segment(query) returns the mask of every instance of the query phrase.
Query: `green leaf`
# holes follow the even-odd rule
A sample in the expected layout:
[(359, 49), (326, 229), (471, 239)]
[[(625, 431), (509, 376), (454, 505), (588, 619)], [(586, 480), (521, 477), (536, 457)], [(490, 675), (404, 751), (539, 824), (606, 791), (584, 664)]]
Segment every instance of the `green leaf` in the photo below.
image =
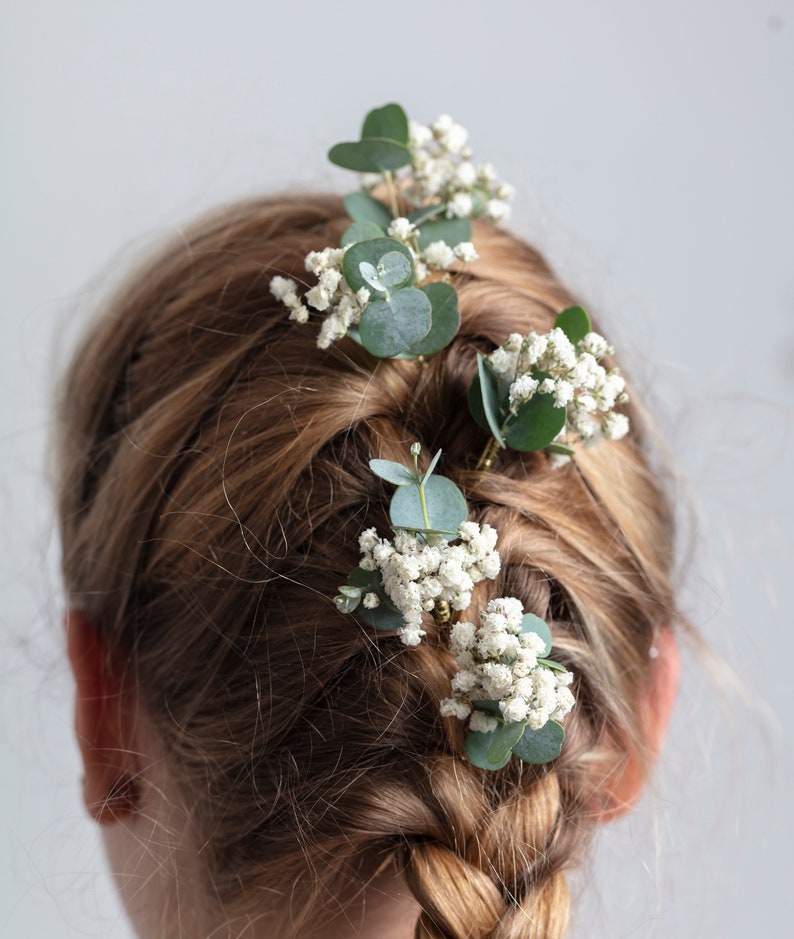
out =
[(362, 605), (358, 609), (358, 617), (364, 624), (381, 631), (390, 631), (402, 628), (405, 624), (403, 614), (390, 606), (382, 604), (374, 609), (368, 609)]
[(549, 659), (545, 658), (537, 658), (538, 664), (543, 666), (554, 671), (562, 672), (566, 671), (565, 667), (559, 663)]
[(387, 229), (392, 220), (391, 212), (380, 200), (360, 191), (349, 193), (344, 199), (344, 205), (348, 214), (354, 222), (371, 222), (383, 229)]
[(328, 160), (341, 167), (359, 172), (383, 173), (397, 169), (410, 163), (411, 155), (407, 146), (390, 139), (375, 137), (369, 137), (364, 140), (344, 142), (333, 146), (328, 153)]
[(390, 517), (393, 525), (415, 531), (428, 527), (432, 529), (455, 533), (445, 537), (449, 540), (456, 537), (458, 527), (468, 516), (468, 508), (464, 497), (459, 488), (449, 478), (438, 476), (431, 476), (424, 486), (425, 500), (428, 513), (429, 526), (425, 525), (422, 510), (418, 486), (407, 486), (398, 488), (393, 495), (390, 506)]
[(431, 328), (431, 306), (429, 300), (420, 290), (409, 287), (394, 292), (388, 300), (376, 300), (368, 305), (362, 314), (359, 325), (361, 340), (366, 349), (376, 356), (383, 358), (399, 354), (424, 337)]
[(371, 221), (359, 221), (348, 227), (342, 236), (340, 243), (342, 248), (355, 243), (385, 237), (386, 233), (383, 228)]
[[(485, 418), (487, 427), (502, 448), (506, 445), (500, 428), (501, 416), (494, 377), (488, 368), (484, 358), (481, 354), (477, 352), (477, 364), (478, 372), (477, 377), (479, 384), (478, 389), (482, 413)], [(476, 421), (478, 416), (472, 411)]]
[(427, 221), (418, 229), (418, 243), (420, 251), (424, 251), (432, 242), (443, 241), (452, 248), (460, 242), (472, 241), (472, 226), (469, 219), (461, 218), (451, 218)]
[(499, 762), (490, 762), (489, 757), (490, 748), (498, 729), (487, 733), (475, 731), (468, 731), (466, 738), (466, 755), (470, 762), (477, 767), (488, 770), (497, 770), (506, 765), (511, 755), (510, 751)]
[(397, 486), (414, 485), (418, 482), (414, 471), (403, 465), (392, 461), (376, 459), (370, 459), (369, 464), (370, 468), (376, 475)]
[(365, 262), (371, 264), (376, 270), (383, 256), (391, 252), (398, 252), (405, 256), (412, 263), (412, 256), (408, 248), (395, 240), (387, 237), (379, 237), (370, 240), (359, 242), (353, 245), (346, 251), (343, 261), (343, 271), (346, 281), (353, 291), (357, 291), (363, 287), (369, 287), (361, 272), (360, 263)]
[(498, 701), (489, 699), (480, 699), (471, 703), (475, 709), (484, 711), (492, 715), (501, 717), (501, 712)]
[(522, 619), (520, 633), (524, 634), (532, 632), (536, 633), (545, 643), (545, 647), (541, 655), (546, 656), (550, 653), (552, 646), (552, 639), (551, 632), (545, 621), (535, 615), (530, 613), (525, 613)]
[(419, 288), (428, 296), (432, 307), (432, 323), (430, 331), (420, 342), (412, 346), (408, 351), (411, 355), (431, 355), (446, 347), (458, 331), (460, 323), (460, 317), (457, 306), (457, 293), (448, 283), (436, 282)]
[(559, 443), (551, 443), (544, 448), (547, 453), (567, 456), (571, 456), (575, 454), (575, 449)]
[(439, 204), (424, 206), (413, 211), (407, 216), (410, 222), (417, 226), (421, 226), (424, 222), (442, 215), (446, 212), (446, 203), (439, 203)]
[(370, 571), (360, 567), (358, 567), (350, 573), (348, 580), (350, 584), (360, 588), (362, 593), (373, 592), (385, 597), (382, 584), (381, 574), (379, 570)]
[(542, 449), (550, 444), (565, 426), (566, 414), (566, 407), (555, 407), (553, 394), (536, 393), (533, 397), (518, 408), (517, 414), (510, 419), (505, 429), (505, 436), (508, 446), (515, 450), (530, 451)]
[(409, 139), (409, 129), (407, 115), (400, 105), (393, 102), (380, 108), (374, 109), (367, 114), (364, 121), (361, 135), (362, 139), (376, 137), (387, 138), (402, 144), (407, 144)]
[(361, 598), (361, 588), (347, 584), (338, 587), (339, 592), (346, 597), (357, 598)]
[(545, 764), (557, 758), (560, 754), (565, 736), (564, 730), (560, 724), (555, 721), (549, 720), (544, 726), (537, 730), (533, 730), (527, 727), (522, 736), (513, 748), (513, 753), (525, 762), (533, 764)]
[(436, 467), (442, 454), (442, 450), (440, 448), (432, 459), (422, 478), (421, 483), (426, 484)]
[(510, 723), (503, 723), (495, 732), (487, 753), (488, 761), (497, 765), (506, 758), (510, 757), (514, 746), (523, 735), (526, 725), (524, 721)]
[(589, 316), (583, 308), (579, 306), (575, 306), (564, 309), (557, 317), (554, 326), (561, 328), (569, 340), (575, 345), (585, 337), (591, 330), (591, 324)]
[(344, 594), (340, 594), (333, 599), (338, 609), (343, 613), (351, 613), (358, 607), (361, 601), (360, 596), (356, 597), (349, 596)]
[(408, 283), (413, 274), (413, 266), (411, 260), (400, 252), (390, 251), (381, 257), (377, 270), (380, 281), (386, 287), (400, 287)]

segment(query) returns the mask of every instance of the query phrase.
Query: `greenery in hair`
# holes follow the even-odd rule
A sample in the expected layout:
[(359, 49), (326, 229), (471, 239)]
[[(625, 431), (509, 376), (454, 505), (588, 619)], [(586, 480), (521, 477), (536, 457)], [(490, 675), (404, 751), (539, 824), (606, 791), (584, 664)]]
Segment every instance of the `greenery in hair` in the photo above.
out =
[(379, 539), (373, 528), (361, 534), (362, 563), (339, 589), (336, 604), (343, 613), (356, 611), (363, 623), (380, 630), (399, 631), (404, 644), (417, 645), (424, 634), (420, 621), (423, 613), (432, 612), (440, 628), (449, 625), (449, 645), (458, 662), (458, 671), (452, 682), (452, 697), (441, 702), (441, 715), (469, 720), (465, 750), (471, 763), (486, 770), (500, 769), (514, 755), (528, 763), (547, 763), (559, 755), (565, 733), (558, 720), (574, 705), (568, 686), (572, 675), (548, 657), (553, 643), (547, 624), (534, 614), (523, 612), (520, 602), (511, 597), (491, 601), (481, 616), (482, 625), (452, 621), (455, 612), (470, 606), (472, 586), (479, 580), (496, 577), (500, 565), (494, 529), (467, 521), (468, 509), (464, 495), (451, 479), (434, 474), (442, 451), (438, 450), (425, 472), (419, 471), (419, 444), (412, 445), (412, 466), (382, 459), (369, 460), (374, 474), (396, 487), (389, 506), (394, 540)]

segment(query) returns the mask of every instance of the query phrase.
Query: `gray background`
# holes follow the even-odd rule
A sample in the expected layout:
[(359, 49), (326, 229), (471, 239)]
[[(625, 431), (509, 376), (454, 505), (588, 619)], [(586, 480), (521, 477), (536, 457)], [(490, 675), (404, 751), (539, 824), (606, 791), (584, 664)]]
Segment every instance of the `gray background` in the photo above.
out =
[(476, 150), (520, 189), (512, 227), (536, 241), (606, 323), (665, 432), (681, 471), (680, 504), (696, 506), (682, 547), (683, 605), (721, 659), (688, 653), (681, 698), (654, 790), (631, 819), (602, 831), (592, 864), (577, 880), (576, 937), (740, 937), (779, 933), (791, 921), (792, 768), (792, 617), (784, 593), (791, 580), (794, 249), (794, 4), (789, 0), (716, 0), (520, 2), (289, 3), (5, 0), (0, 51), (3, 139), (0, 328), (0, 586), (0, 753), (0, 936), (128, 936), (102, 864), (96, 831), (80, 810), (78, 760), (70, 736), (70, 687), (61, 650), (59, 593), (45, 459), (52, 381), (79, 324), (103, 284), (123, 270), (131, 256), (197, 213), (225, 199), (297, 185), (346, 191), (352, 180), (323, 161), (327, 145), (354, 134), (366, 109), (395, 99), (420, 121), (446, 111), (470, 129)]

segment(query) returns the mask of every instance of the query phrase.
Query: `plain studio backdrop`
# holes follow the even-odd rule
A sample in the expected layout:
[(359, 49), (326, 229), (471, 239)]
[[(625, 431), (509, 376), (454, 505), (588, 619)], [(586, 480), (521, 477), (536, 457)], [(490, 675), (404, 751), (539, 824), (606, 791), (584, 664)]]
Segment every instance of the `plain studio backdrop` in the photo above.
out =
[(324, 161), (328, 145), (355, 135), (365, 110), (396, 99), (419, 121), (447, 112), (469, 129), (477, 157), (490, 159), (518, 191), (511, 227), (536, 242), (602, 320), (660, 423), (684, 478), (678, 495), (685, 522), (689, 497), (697, 509), (681, 551), (684, 609), (740, 679), (691, 655), (657, 784), (632, 818), (600, 832), (592, 869), (576, 878), (575, 937), (738, 937), (781, 934), (791, 909), (793, 623), (786, 591), (791, 584), (794, 249), (794, 4), (789, 0), (624, 0), (288, 3), (79, 0), (4, 0), (2, 36), (2, 344), (0, 348), (1, 564), (0, 739), (0, 936), (129, 937), (102, 860), (97, 831), (81, 810), (78, 755), (71, 738), (71, 687), (62, 651), (60, 594), (47, 472), (47, 440), (54, 378), (96, 297), (136, 255), (201, 211), (228, 199), (291, 187), (349, 191), (356, 182)]

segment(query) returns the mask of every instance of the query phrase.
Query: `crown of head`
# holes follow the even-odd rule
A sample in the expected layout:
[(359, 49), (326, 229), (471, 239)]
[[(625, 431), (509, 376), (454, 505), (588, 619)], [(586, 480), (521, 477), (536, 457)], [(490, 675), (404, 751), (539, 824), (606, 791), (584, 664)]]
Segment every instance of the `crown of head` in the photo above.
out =
[[(473, 217), (499, 224), (508, 217), (513, 188), (499, 178), (491, 163), (475, 164), (466, 130), (445, 114), (426, 127), (409, 120), (400, 105), (390, 104), (367, 113), (359, 140), (336, 144), (327, 154), (333, 164), (361, 173), (361, 189), (346, 196), (343, 203), (351, 221), (339, 244), (308, 253), (305, 268), (317, 281), (301, 296), (299, 283), (282, 275), (271, 278), (270, 290), (298, 324), (319, 323), (317, 344), (322, 349), (347, 336), (377, 358), (421, 359), (442, 351), (456, 335), (460, 322), (455, 280), (478, 256), (471, 237)], [(422, 616), (429, 613), (446, 633), (457, 667), (448, 697), (440, 702), (441, 716), (467, 721), (466, 752), (471, 763), (488, 770), (501, 769), (514, 755), (529, 763), (546, 763), (559, 756), (564, 738), (562, 720), (573, 708), (572, 673), (550, 658), (552, 638), (548, 625), (511, 596), (490, 600), (476, 624), (456, 618), (471, 605), (473, 585), (500, 573), (497, 533), (491, 526), (470, 521), (465, 496), (452, 480), (435, 473), (442, 451), (438, 451), (423, 472), (419, 467), (420, 444), (413, 444), (408, 465), (379, 459), (369, 460), (372, 472), (396, 487), (390, 503), (391, 537), (382, 538), (373, 527), (360, 534), (361, 561), (335, 599), (338, 608), (376, 630), (397, 631), (405, 645), (418, 645), (425, 634)], [(614, 350), (593, 330), (587, 313), (577, 305), (561, 311), (549, 333), (511, 334), (489, 355), (478, 354), (467, 399), (472, 419), (491, 436), (476, 468), (487, 473), (503, 448), (544, 452), (555, 466), (573, 457), (576, 446), (623, 438), (629, 430), (629, 419), (614, 408), (628, 400), (618, 368), (607, 369), (600, 361)]]

